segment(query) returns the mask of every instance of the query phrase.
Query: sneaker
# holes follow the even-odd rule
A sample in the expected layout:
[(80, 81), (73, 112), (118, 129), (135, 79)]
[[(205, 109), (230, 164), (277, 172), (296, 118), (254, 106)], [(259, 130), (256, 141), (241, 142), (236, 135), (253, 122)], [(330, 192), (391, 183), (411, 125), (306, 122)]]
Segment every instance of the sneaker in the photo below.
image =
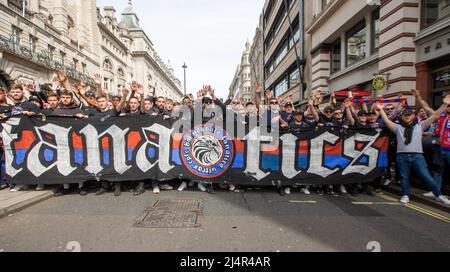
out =
[(70, 191), (71, 190), (67, 190), (62, 187), (58, 188), (57, 188), (54, 193), (54, 197), (60, 197), (69, 193)]
[(169, 190), (167, 191), (173, 190), (173, 187), (167, 184), (164, 184), (160, 186), (161, 190)]
[(340, 185), (339, 188), (340, 193), (343, 194), (348, 194), (348, 193), (345, 186), (344, 185)]
[(134, 196), (138, 196), (145, 193), (145, 183), (141, 182), (140, 182), (138, 186), (135, 189), (133, 193)]
[(206, 192), (207, 190), (206, 188), (202, 183), (198, 183), (198, 189), (202, 191), (202, 192)]
[(180, 191), (180, 192), (185, 190), (188, 184), (186, 183), (188, 182), (182, 182), (179, 188), (178, 187), (178, 191)]
[(400, 201), (400, 202), (404, 204), (408, 204), (410, 201), (410, 200), (409, 196), (406, 196), (406, 195), (402, 197)]
[(153, 187), (153, 193), (156, 194), (160, 194), (160, 188), (159, 187), (155, 187), (154, 189)]
[(350, 191), (350, 195), (354, 197), (358, 197), (359, 196), (359, 192), (357, 187), (356, 186), (352, 186), (352, 187)]
[(383, 186), (389, 187), (388, 186), (393, 182), (389, 179), (385, 179), (384, 184), (383, 182)]
[(236, 187), (234, 184), (230, 184), (229, 186), (229, 190), (232, 192), (235, 191)]
[(291, 194), (291, 189), (292, 188), (288, 187), (284, 189), (285, 194), (287, 195)]
[(444, 203), (446, 205), (450, 205), (450, 200), (445, 196), (443, 195), (439, 197), (436, 199), (440, 202)]
[(436, 198), (436, 197), (433, 192), (429, 192), (422, 195), (425, 197), (430, 198)]
[(306, 195), (310, 195), (311, 193), (307, 187), (301, 189), (301, 193), (304, 193)]
[(363, 186), (363, 190), (365, 194), (369, 196), (373, 196), (373, 190), (374, 190), (372, 186), (368, 184), (364, 184)]
[(102, 187), (94, 194), (97, 196), (104, 195), (102, 194), (106, 193), (106, 189)]
[(79, 194), (82, 196), (87, 196), (88, 195), (88, 191), (86, 189), (82, 188), (79, 189)]
[(333, 187), (334, 186), (328, 186), (327, 191), (328, 194), (331, 195), (335, 195), (335, 193)]
[(29, 188), (28, 185), (17, 185), (13, 187), (10, 191), (13, 192), (17, 192), (21, 191), (26, 190)]
[(119, 183), (115, 183), (114, 186), (114, 190), (115, 188), (114, 192), (114, 196), (116, 196), (116, 197), (121, 195), (121, 184)]
[(45, 189), (45, 185), (41, 185), (43, 184), (39, 185), (38, 185), (35, 190), (38, 191), (43, 191)]

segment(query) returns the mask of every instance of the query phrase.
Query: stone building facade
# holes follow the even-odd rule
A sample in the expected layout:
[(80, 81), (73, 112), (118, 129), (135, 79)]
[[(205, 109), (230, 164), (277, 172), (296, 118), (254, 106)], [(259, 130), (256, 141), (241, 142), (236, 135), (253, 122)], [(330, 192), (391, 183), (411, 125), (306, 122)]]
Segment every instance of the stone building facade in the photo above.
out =
[(242, 54), (241, 59), (234, 76), (232, 82), (230, 86), (230, 95), (240, 99), (242, 98), (246, 102), (252, 101), (252, 92), (251, 85), (252, 87), (251, 78), (251, 68), (252, 70), (250, 57), (251, 47), (252, 45), (248, 40), (245, 45), (245, 48)]
[[(115, 94), (135, 80), (143, 84), (148, 95), (152, 94), (164, 96), (177, 100), (181, 99), (181, 82), (175, 77), (171, 68), (164, 63), (155, 51), (152, 43), (144, 31), (139, 25), (139, 20), (130, 0), (127, 8), (123, 11), (121, 21), (117, 21), (114, 7), (97, 8), (95, 0), (78, 0), (74, 1), (62, 0), (23, 1), (18, 0), (0, 0), (0, 86), (9, 86), (13, 80), (20, 80), (26, 83), (34, 81), (38, 83), (50, 82), (56, 70), (65, 69), (70, 79), (74, 81), (83, 79), (93, 86), (92, 74), (101, 73), (103, 80), (103, 87)], [(23, 6), (24, 1), (29, 4)]]
[(28, 84), (34, 81), (39, 83), (50, 82), (55, 71), (65, 68), (69, 77), (74, 80), (84, 79), (92, 84), (92, 78), (89, 76), (98, 71), (99, 64), (96, 52), (97, 48), (97, 38), (94, 25), (96, 20), (96, 4), (95, 0), (68, 1), (64, 0), (52, 1), (47, 0), (37, 1), (29, 1), (27, 6), (23, 7), (23, 1), (17, 0), (0, 0), (0, 85), (7, 86), (14, 80), (20, 80)]
[[(420, 88), (426, 93), (425, 98), (430, 101), (437, 103), (444, 93), (448, 92), (450, 71), (448, 65), (448, 61), (450, 54), (450, 36), (449, 19), (450, 11), (449, 0), (384, 0), (380, 1), (340, 0), (317, 1), (313, 8), (314, 19), (307, 27), (307, 33), (311, 36), (312, 44), (312, 75), (311, 79), (313, 91), (320, 89), (329, 92), (358, 90), (371, 92), (373, 96), (380, 95), (391, 97), (407, 93), (413, 88)], [(375, 91), (372, 85), (374, 76), (383, 76), (388, 84), (383, 90)]]
[(263, 47), (262, 24), (262, 14), (260, 17), (260, 21), (259, 25), (256, 30), (255, 33), (250, 51), (249, 60), (250, 60), (251, 80), (251, 88), (250, 86), (251, 94), (251, 99), (254, 100), (255, 96), (255, 91), (258, 86), (264, 87), (264, 64)]
[(307, 81), (308, 75), (308, 54), (310, 47), (309, 37), (304, 34), (304, 23), (309, 21), (311, 16), (311, 1), (295, 0), (266, 0), (263, 11), (263, 17), (262, 21), (263, 29), (264, 80), (265, 89), (269, 89), (273, 91), (276, 96), (287, 97), (291, 97), (294, 103), (300, 104), (308, 98), (309, 94)]

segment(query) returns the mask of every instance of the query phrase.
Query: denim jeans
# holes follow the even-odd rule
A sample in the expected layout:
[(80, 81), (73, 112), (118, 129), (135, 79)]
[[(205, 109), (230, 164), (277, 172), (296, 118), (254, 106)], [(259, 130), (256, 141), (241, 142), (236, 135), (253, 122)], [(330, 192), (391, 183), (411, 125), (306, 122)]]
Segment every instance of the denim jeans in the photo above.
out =
[[(440, 182), (442, 182), (442, 178), (444, 177), (444, 171), (450, 169), (450, 150), (441, 150), (441, 160), (442, 164), (441, 165), (440, 178)], [(448, 172), (447, 175), (448, 177)]]
[(160, 181), (158, 180), (152, 180), (152, 188), (159, 187), (160, 185)]
[(6, 166), (5, 162), (4, 153), (3, 147), (0, 147), (0, 181), (0, 185), (6, 184)]
[(401, 154), (397, 154), (397, 162), (400, 174), (401, 185), (402, 189), (402, 195), (410, 196), (410, 181), (411, 171), (413, 170), (419, 177), (431, 190), (434, 194), (438, 197), (442, 195), (441, 191), (438, 185), (438, 181), (433, 178), (428, 168), (428, 166), (424, 157), (423, 154)]
[(0, 163), (1, 164), (0, 175), (0, 185), (6, 184), (6, 172), (5, 161), (2, 160)]

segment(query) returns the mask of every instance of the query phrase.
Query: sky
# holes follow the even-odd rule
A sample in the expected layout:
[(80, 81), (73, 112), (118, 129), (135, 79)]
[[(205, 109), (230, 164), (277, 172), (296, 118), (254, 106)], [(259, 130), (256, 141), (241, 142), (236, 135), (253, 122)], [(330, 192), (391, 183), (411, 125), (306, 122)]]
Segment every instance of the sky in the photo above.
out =
[[(219, 97), (226, 97), (238, 64), (239, 64), (247, 40), (252, 42), (265, 0), (132, 0), (133, 6), (140, 20), (140, 25), (148, 35), (159, 55), (167, 64), (169, 59), (171, 66), (175, 69), (175, 74), (183, 84), (183, 72), (182, 65), (186, 61), (187, 69), (187, 91), (195, 94), (205, 84), (212, 85)], [(114, 6), (119, 20), (122, 12), (128, 4), (128, 0), (97, 0), (97, 7)]]

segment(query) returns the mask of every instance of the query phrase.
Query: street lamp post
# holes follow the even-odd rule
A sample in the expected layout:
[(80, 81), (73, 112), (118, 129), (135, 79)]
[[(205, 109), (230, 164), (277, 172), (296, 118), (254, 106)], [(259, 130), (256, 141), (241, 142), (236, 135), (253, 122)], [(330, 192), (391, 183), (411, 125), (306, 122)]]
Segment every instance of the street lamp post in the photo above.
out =
[(188, 68), (185, 62), (184, 65), (182, 67), (184, 70), (184, 95), (186, 95), (186, 69)]

